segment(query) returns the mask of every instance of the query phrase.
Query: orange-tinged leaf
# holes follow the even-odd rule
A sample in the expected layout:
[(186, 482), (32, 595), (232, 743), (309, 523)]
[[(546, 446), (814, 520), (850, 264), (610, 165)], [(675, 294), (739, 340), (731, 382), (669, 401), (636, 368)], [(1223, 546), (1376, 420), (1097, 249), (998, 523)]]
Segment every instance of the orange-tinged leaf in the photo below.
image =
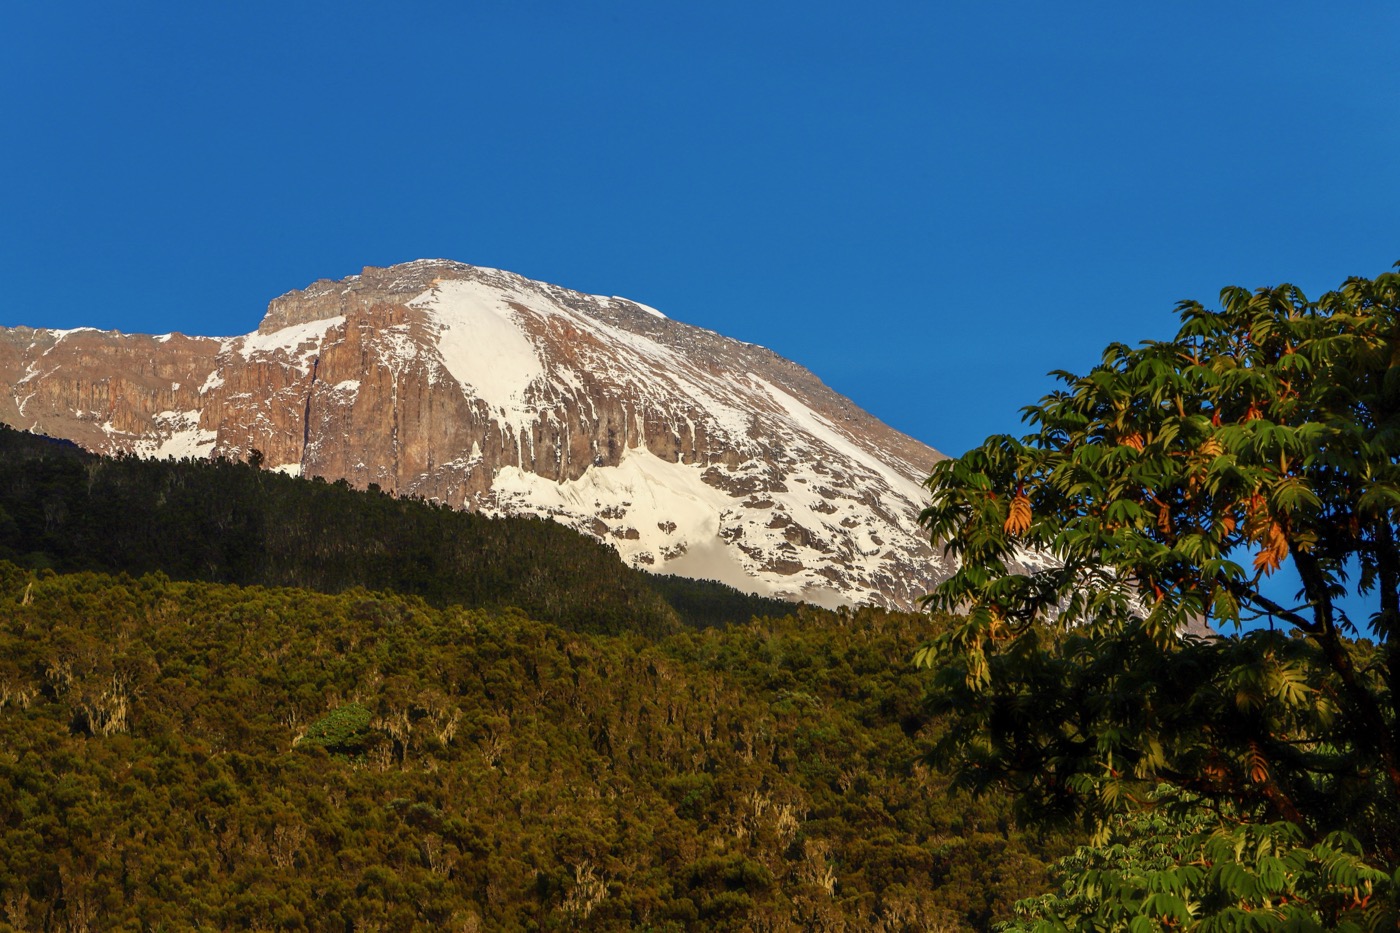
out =
[(1144, 441), (1142, 435), (1138, 433), (1125, 436), (1120, 439), (1120, 444), (1131, 448), (1140, 452), (1144, 449)]
[(1013, 535), (1022, 535), (1029, 529), (1032, 517), (1032, 512), (1029, 499), (1023, 494), (1017, 494), (1012, 500), (1008, 516), (1004, 524), (1004, 528), (1007, 533)]
[(1219, 456), (1223, 452), (1223, 448), (1218, 439), (1213, 436), (1206, 439), (1200, 446), (1198, 450), (1203, 457), (1212, 458)]
[(1271, 522), (1263, 538), (1261, 551), (1256, 556), (1254, 560), (1255, 569), (1269, 575), (1278, 570), (1289, 553), (1288, 540), (1282, 527), (1276, 522)]
[(989, 613), (991, 617), (991, 623), (988, 630), (989, 637), (996, 643), (1003, 642), (1009, 638), (1012, 634), (1005, 621), (1005, 616), (1000, 606), (993, 604), (989, 608)]
[(1267, 508), (1267, 500), (1261, 495), (1253, 493), (1244, 504), (1244, 524), (1246, 533), (1250, 539), (1262, 542), (1265, 538), (1272, 521)]
[(1249, 763), (1250, 777), (1256, 783), (1265, 783), (1269, 778), (1269, 773), (1267, 762), (1256, 747), (1251, 750)]
[(1171, 509), (1170, 504), (1165, 501), (1161, 501), (1157, 522), (1158, 529), (1165, 535), (1170, 535), (1172, 532)]

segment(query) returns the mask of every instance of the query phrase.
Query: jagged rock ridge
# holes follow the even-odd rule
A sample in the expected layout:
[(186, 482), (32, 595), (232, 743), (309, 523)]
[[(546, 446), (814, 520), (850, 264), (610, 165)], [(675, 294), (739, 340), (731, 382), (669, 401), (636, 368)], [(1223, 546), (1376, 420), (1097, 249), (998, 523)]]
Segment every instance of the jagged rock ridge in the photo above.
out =
[(582, 294), (508, 273), (440, 260), (424, 260), (315, 284), (274, 299), (256, 333), (234, 338), (130, 335), (92, 330), (0, 329), (0, 421), (72, 440), (94, 451), (164, 457), (242, 457), (259, 448), (268, 466), (491, 512), (548, 516), (613, 543), (626, 561), (658, 571), (723, 580), (749, 590), (828, 603), (867, 602), (909, 608), (946, 571), (917, 528), (923, 478), (941, 454), (877, 421), (802, 368), (770, 351), (678, 322), (633, 301)]

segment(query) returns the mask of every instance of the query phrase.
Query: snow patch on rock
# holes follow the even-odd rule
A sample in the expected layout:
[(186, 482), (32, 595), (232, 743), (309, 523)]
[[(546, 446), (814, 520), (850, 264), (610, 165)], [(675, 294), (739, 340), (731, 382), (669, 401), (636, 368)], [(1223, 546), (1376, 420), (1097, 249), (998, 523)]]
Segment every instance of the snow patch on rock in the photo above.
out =
[(163, 411), (155, 415), (156, 437), (144, 439), (133, 446), (133, 452), (140, 456), (156, 459), (203, 459), (208, 457), (214, 448), (218, 432), (201, 429), (200, 424), (201, 413), (196, 410), (186, 411)]
[(255, 356), (282, 353), (292, 358), (297, 369), (303, 374), (309, 371), (311, 358), (317, 355), (328, 331), (344, 324), (346, 319), (342, 315), (335, 317), (293, 325), (268, 333), (255, 332), (240, 339), (238, 350), (244, 360), (252, 360)]
[(544, 376), (545, 368), (533, 342), (523, 331), (517, 319), (518, 312), (510, 306), (510, 294), (473, 280), (451, 280), (437, 284), (408, 304), (428, 311), (439, 327), (437, 345), (443, 365), (465, 392), (485, 401), (492, 410), (503, 413), (519, 429), (531, 420), (525, 401), (526, 391), (534, 381)]
[[(703, 466), (665, 461), (641, 447), (626, 450), (617, 466), (591, 466), (579, 479), (558, 483), (511, 465), (498, 471), (492, 485), (491, 504), (484, 510), (494, 514), (531, 514), (550, 518), (597, 536), (614, 547), (628, 563), (658, 572), (716, 579), (750, 592), (835, 605), (875, 598), (878, 592), (872, 585), (845, 585), (838, 594), (826, 572), (844, 574), (855, 568), (866, 580), (877, 578), (888, 549), (877, 542), (881, 534), (894, 539), (900, 532), (866, 516), (858, 503), (847, 499), (832, 506), (806, 484), (798, 491), (764, 493), (765, 507), (757, 507), (705, 481)], [(843, 549), (818, 541), (815, 547), (796, 547), (786, 536), (790, 527), (812, 528), (836, 541), (854, 536), (858, 547)], [(769, 557), (785, 550), (792, 554), (793, 568), (773, 569)], [(906, 514), (913, 509), (912, 503), (901, 503)], [(825, 546), (831, 552), (825, 559), (819, 550)]]

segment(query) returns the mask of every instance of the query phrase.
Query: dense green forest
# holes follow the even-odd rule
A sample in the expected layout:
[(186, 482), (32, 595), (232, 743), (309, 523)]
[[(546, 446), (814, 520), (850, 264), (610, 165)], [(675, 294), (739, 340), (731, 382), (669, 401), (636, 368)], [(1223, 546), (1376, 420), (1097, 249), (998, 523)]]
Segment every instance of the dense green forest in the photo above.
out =
[(929, 628), (927, 616), (803, 609), (795, 615), (664, 635), (582, 633), (530, 619), (521, 611), (434, 607), (421, 598), (351, 589), (341, 594), (28, 569), (0, 563), (0, 920), (17, 930), (294, 929), (352, 931), (429, 929), (872, 930), (984, 929), (1019, 899), (1047, 888), (1046, 863), (1067, 845), (1017, 829), (1002, 798), (967, 799), (921, 762), (940, 730), (923, 705), (924, 679), (907, 661)]
[(650, 575), (622, 564), (611, 548), (552, 522), (525, 518), (491, 518), (377, 492), (355, 491), (344, 482), (304, 481), (232, 461), (153, 461), (130, 457), (108, 458), (86, 453), (73, 444), (0, 427), (0, 557), (28, 567), (138, 574), (160, 571), (175, 579), (309, 588), (334, 593), (355, 586), (423, 596), (430, 604), (520, 608), (534, 618), (588, 631), (663, 633), (682, 625), (716, 625), (789, 611), (789, 603), (745, 594), (720, 583)]
[(641, 930), (866, 930), (984, 929), (1049, 884), (1048, 864), (1074, 840), (1018, 829), (1006, 797), (966, 798), (925, 758), (942, 733), (910, 658), (930, 627), (928, 616), (873, 611), (833, 612), (749, 596), (728, 587), (631, 571), (606, 547), (547, 521), (485, 518), (333, 483), (293, 479), (238, 462), (177, 463), (95, 457), (63, 442), (0, 429), (0, 929)]

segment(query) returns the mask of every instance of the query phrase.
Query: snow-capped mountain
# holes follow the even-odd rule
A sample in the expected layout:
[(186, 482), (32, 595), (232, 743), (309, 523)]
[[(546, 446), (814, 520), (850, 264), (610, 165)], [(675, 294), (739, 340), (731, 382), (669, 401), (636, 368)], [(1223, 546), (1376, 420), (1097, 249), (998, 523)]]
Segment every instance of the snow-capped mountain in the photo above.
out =
[(439, 260), (423, 260), (311, 285), (273, 300), (257, 332), (234, 338), (130, 335), (92, 330), (0, 329), (0, 419), (12, 426), (67, 438), (96, 451), (159, 457), (243, 457), (258, 448), (266, 466), (495, 513), (545, 515), (614, 544), (624, 560), (660, 572), (723, 580), (747, 590), (832, 604), (868, 602), (908, 608), (943, 575), (943, 560), (920, 535), (921, 481), (941, 454), (879, 422), (800, 367), (765, 349), (675, 321), (630, 300), (582, 294), (504, 272)]

